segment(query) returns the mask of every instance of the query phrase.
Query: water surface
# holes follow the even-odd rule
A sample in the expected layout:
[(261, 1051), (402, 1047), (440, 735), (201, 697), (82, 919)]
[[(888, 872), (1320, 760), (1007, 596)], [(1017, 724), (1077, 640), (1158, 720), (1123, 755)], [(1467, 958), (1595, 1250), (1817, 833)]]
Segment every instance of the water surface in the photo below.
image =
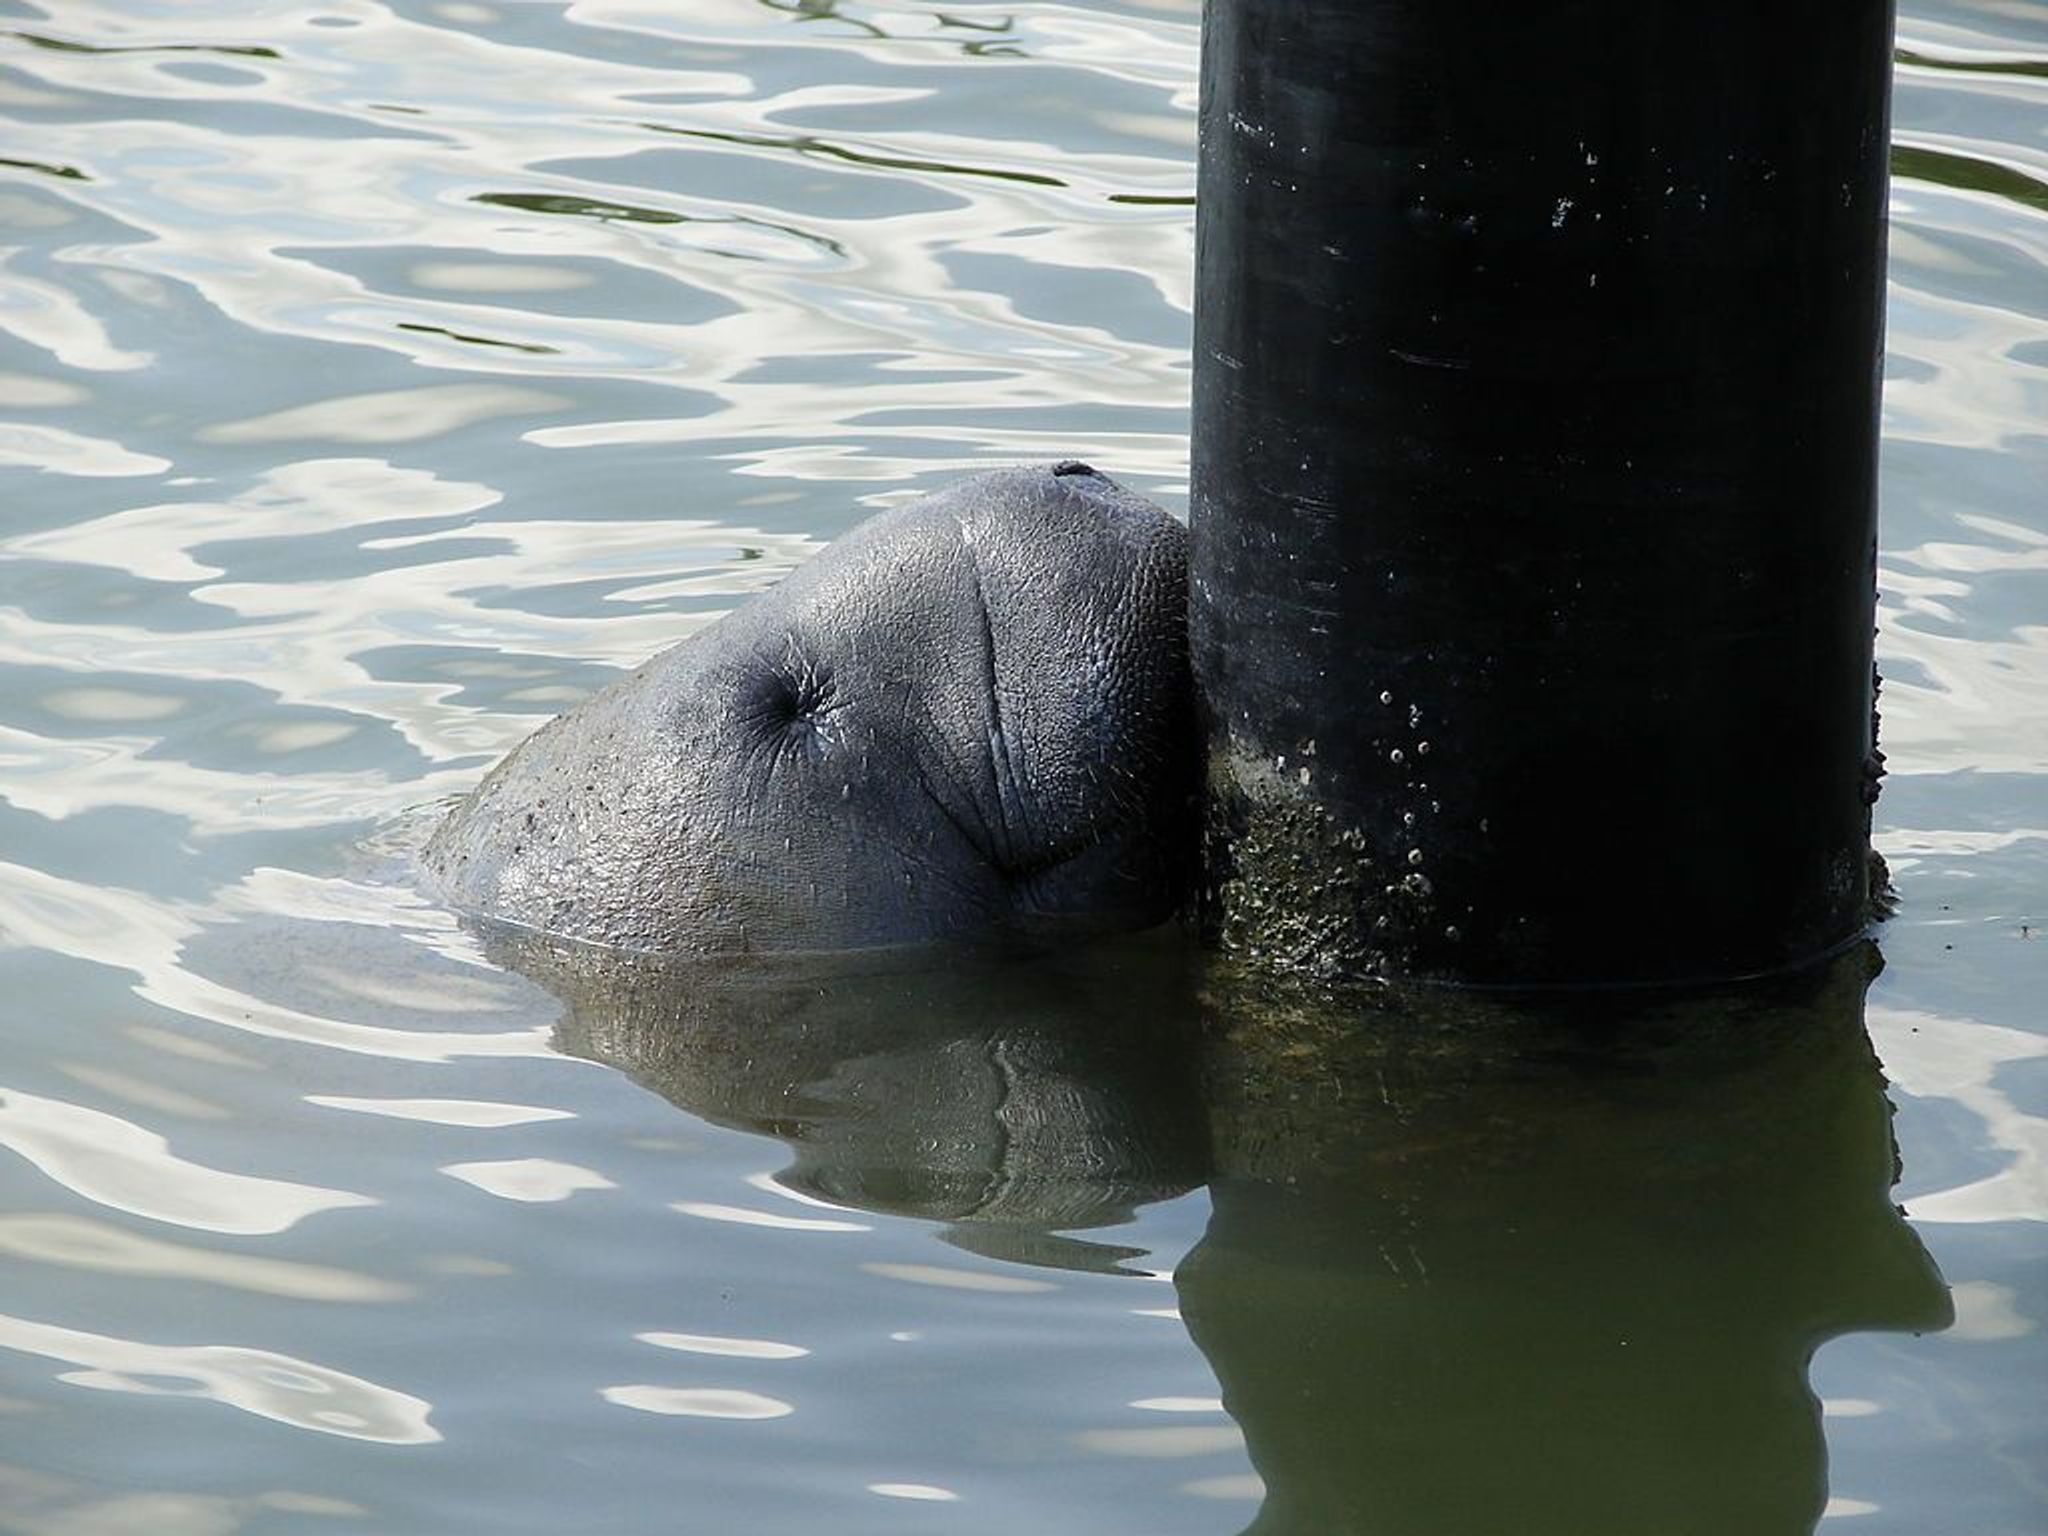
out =
[(0, 1444), (0, 1526), (30, 1532), (1307, 1532), (1856, 1530), (2018, 1536), (2048, 1524), (2048, 947), (2048, 11), (2027, 4), (1909, 4), (1900, 24), (1881, 574), (1886, 851), (1904, 897), (1874, 981), (1862, 956), (1791, 988), (1663, 1019), (1403, 1012), (1366, 1039), (1146, 945), (1047, 967), (601, 978), (469, 933), (401, 878), (417, 829), (535, 724), (780, 576), (862, 515), (984, 464), (1080, 457), (1184, 507), (1196, 7), (1191, 0), (1027, 4), (715, 0), (0, 2)]

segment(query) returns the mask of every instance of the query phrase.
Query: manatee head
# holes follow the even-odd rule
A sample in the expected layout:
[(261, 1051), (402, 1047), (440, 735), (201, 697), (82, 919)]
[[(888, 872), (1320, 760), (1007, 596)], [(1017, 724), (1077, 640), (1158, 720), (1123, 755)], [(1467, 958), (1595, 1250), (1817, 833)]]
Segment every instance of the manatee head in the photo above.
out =
[(1185, 630), (1185, 531), (1165, 513), (1082, 464), (987, 472), (861, 524), (780, 583), (534, 733), (447, 817), (424, 855), (429, 881), (455, 906), (515, 925), (623, 948), (668, 953), (827, 951), (1009, 935), (1029, 937), (1135, 928), (1165, 919), (1178, 906), (1192, 852), (1195, 761)]

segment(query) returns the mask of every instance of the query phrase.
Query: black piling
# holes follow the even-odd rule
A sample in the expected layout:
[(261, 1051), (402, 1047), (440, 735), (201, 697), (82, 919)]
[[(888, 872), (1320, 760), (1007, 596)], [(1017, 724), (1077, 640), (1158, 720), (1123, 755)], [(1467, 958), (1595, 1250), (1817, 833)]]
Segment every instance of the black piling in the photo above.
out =
[(1862, 930), (1869, 914), (1869, 807), (1876, 781), (1871, 637), (1892, 7), (1878, 0), (1704, 6), (1645, 0), (1506, 7), (1479, 0), (1207, 0), (1202, 88), (1193, 446), (1192, 639), (1209, 752), (1203, 923), (1224, 948), (1284, 970), (1542, 984), (1673, 982), (1765, 973), (1830, 950)]

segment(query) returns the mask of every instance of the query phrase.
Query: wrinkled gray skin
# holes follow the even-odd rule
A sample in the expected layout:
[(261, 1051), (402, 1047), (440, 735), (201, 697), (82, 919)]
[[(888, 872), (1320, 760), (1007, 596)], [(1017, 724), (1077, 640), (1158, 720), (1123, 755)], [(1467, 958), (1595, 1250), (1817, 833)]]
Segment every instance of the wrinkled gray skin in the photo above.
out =
[(692, 954), (839, 950), (1014, 935), (1030, 938), (1134, 928), (1165, 919), (1178, 905), (1192, 848), (1193, 751), (1185, 634), (1185, 533), (1168, 515), (1081, 464), (988, 472), (858, 526), (781, 583), (535, 733), (450, 814), (425, 852), (428, 878), (453, 905), (525, 927), (631, 950)]

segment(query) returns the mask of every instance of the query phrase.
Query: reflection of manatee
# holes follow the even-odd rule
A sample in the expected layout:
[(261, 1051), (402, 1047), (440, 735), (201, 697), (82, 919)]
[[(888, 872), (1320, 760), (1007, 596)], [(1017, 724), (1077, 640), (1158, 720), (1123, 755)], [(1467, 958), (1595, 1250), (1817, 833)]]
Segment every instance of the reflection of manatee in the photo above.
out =
[(968, 1247), (1004, 1246), (993, 1225), (1050, 1257), (1069, 1252), (1046, 1233), (1123, 1222), (1137, 1205), (1183, 1192), (1206, 1174), (1205, 1130), (1193, 1094), (1192, 1046), (1178, 1037), (1186, 1009), (1133, 1009), (1130, 995), (1165, 998), (1182, 962), (1171, 948), (1138, 941), (1061, 962), (958, 956), (935, 968), (932, 954), (849, 960), (663, 963), (510, 935), (507, 959), (556, 991), (568, 1006), (556, 1036), (562, 1050), (609, 1063), (703, 1119), (781, 1138), (796, 1154), (781, 1182), (834, 1203), (960, 1223), (954, 1237)]
[(1451, 994), (1340, 1021), (1213, 987), (1215, 1037), (1207, 1068), (1218, 1166), (1210, 1230), (1177, 1274), (1184, 1318), (1216, 1372), (1268, 1492), (1254, 1532), (1448, 1536), (1506, 1531), (1598, 1536), (1645, 1532), (1787, 1536), (1812, 1530), (1825, 1498), (1825, 1456), (1805, 1370), (1816, 1345), (1847, 1330), (1940, 1328), (1950, 1316), (1938, 1274), (1889, 1199), (1896, 1164), (1883, 1085), (1860, 1020), (1867, 952), (1803, 982), (1666, 1005), (1583, 997), (1526, 1008)]

